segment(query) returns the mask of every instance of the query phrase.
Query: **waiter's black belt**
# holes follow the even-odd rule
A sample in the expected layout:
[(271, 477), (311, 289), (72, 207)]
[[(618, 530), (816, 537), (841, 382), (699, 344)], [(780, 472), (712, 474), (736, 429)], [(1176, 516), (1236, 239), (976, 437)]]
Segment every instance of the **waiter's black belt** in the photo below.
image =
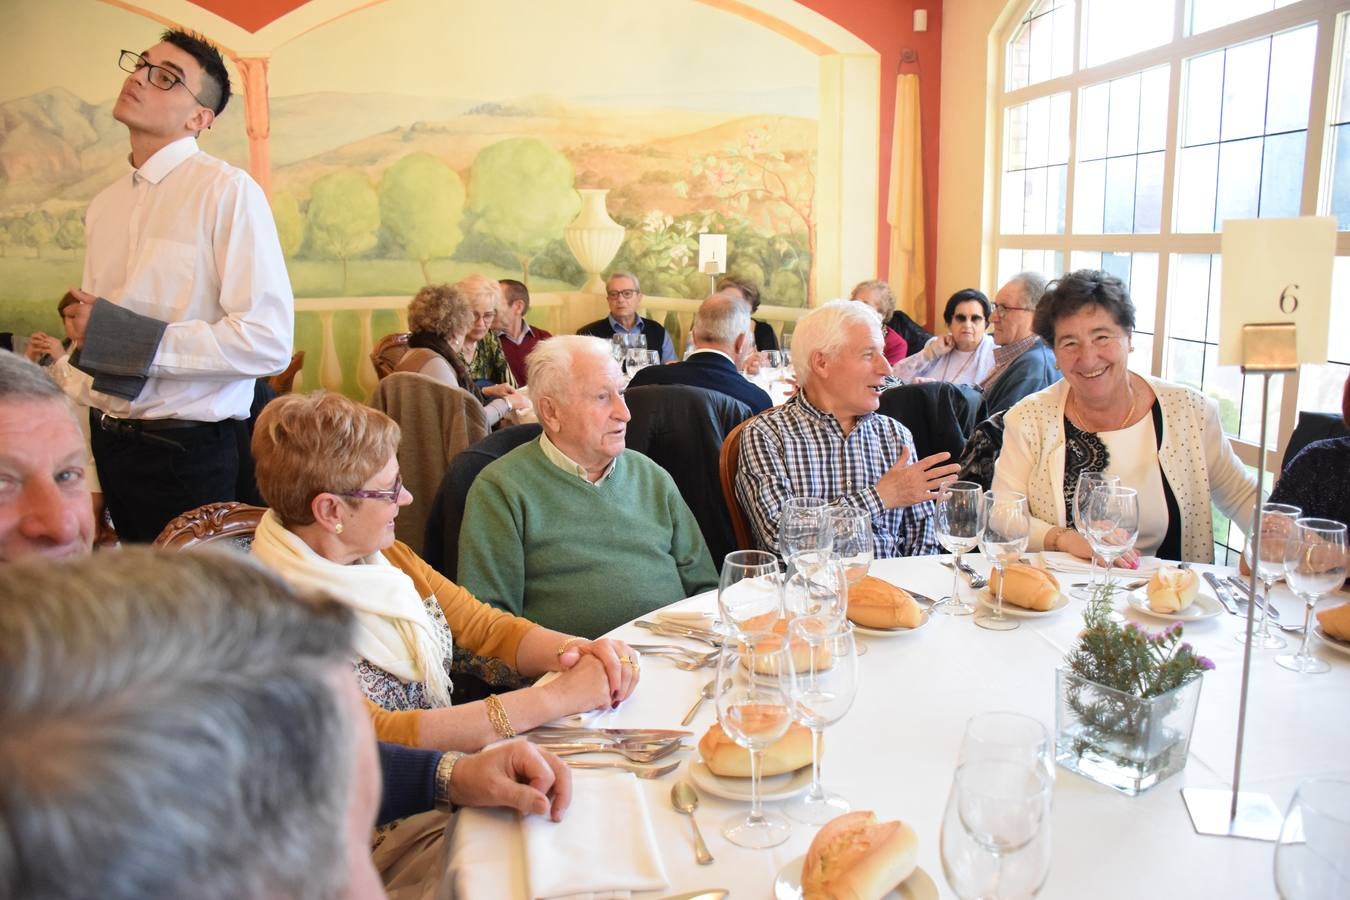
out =
[(178, 435), (184, 435), (194, 429), (217, 428), (222, 423), (179, 419), (123, 419), (102, 413), (97, 415), (97, 422), (101, 430), (120, 437), (179, 450), (186, 449), (174, 437)]

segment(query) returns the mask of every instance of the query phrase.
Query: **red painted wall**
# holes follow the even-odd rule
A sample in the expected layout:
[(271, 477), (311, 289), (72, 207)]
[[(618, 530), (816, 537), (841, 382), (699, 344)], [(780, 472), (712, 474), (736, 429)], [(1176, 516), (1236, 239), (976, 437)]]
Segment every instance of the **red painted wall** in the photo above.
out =
[[(884, 278), (888, 267), (890, 232), (886, 220), (897, 73), (916, 71), (920, 78), (925, 224), (924, 228), (926, 281), (928, 286), (928, 322), (934, 321), (936, 301), (931, 291), (936, 282), (936, 229), (939, 144), (942, 0), (797, 0), (803, 5), (829, 18), (871, 45), (881, 56), (880, 163), (878, 175), (880, 206), (878, 213), (878, 275)], [(928, 13), (928, 31), (916, 34), (913, 30), (914, 9), (926, 9)], [(901, 50), (914, 49), (918, 56), (917, 65), (900, 65)]]

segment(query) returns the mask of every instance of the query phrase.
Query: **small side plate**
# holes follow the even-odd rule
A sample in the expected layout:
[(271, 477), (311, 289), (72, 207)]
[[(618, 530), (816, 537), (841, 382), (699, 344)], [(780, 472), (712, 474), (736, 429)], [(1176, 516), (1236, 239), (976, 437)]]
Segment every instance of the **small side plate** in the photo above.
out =
[[(929, 874), (921, 867), (916, 867), (909, 877), (883, 896), (883, 900), (938, 900), (939, 896), (937, 886)], [(773, 897), (777, 900), (802, 900), (801, 874), (804, 863), (804, 856), (798, 856), (787, 863), (780, 869), (775, 880)]]
[[(1053, 615), (1069, 605), (1071, 599), (1062, 591), (1049, 610), (1042, 611), (1027, 609), (1005, 601), (1003, 605), (1003, 613), (1009, 616), (1025, 618), (1040, 618)], [(986, 590), (980, 592), (977, 599), (983, 605), (991, 609), (995, 606), (996, 598)]]
[[(701, 759), (689, 759), (688, 770), (691, 779), (699, 789), (711, 795), (730, 800), (750, 802), (751, 798), (751, 778), (722, 777), (712, 773)], [(791, 797), (810, 787), (812, 773), (810, 764), (795, 771), (762, 777), (760, 785), (760, 796), (762, 801), (774, 801)]]
[(896, 637), (914, 634), (929, 624), (931, 617), (930, 611), (926, 608), (922, 613), (919, 624), (911, 628), (898, 627), (894, 628), (878, 628), (861, 625), (855, 622), (852, 623), (854, 630), (858, 633), (870, 636), (881, 637)]
[(1325, 633), (1319, 623), (1313, 624), (1313, 633), (1325, 646), (1339, 653), (1350, 656), (1350, 642), (1331, 637)]
[(1147, 616), (1170, 621), (1196, 621), (1217, 616), (1223, 612), (1223, 608), (1217, 599), (1204, 591), (1199, 591), (1190, 605), (1175, 613), (1157, 612), (1149, 606), (1146, 587), (1127, 594), (1127, 603), (1133, 609)]

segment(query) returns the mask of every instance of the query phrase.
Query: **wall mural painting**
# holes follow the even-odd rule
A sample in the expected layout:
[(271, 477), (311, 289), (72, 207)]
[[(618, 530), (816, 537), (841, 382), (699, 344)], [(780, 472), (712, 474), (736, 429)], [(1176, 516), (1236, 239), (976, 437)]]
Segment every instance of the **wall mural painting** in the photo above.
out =
[[(766, 303), (806, 305), (813, 261), (818, 69), (815, 56), (769, 30), (693, 0), (631, 4), (624, 0), (506, 1), (390, 0), (351, 12), (271, 50), (268, 66), (273, 208), (297, 297), (409, 295), (425, 282), (454, 280), (472, 271), (526, 280), (535, 290), (572, 290), (587, 279), (562, 237), (581, 207), (578, 189), (605, 189), (608, 212), (628, 231), (612, 267), (637, 271), (648, 294), (697, 297), (707, 292), (708, 278), (695, 271), (699, 231), (729, 234), (729, 270), (764, 284)], [(124, 75), (116, 67), (117, 51), (152, 46), (161, 26), (148, 18), (96, 0), (14, 0), (0, 46), (0, 330), (58, 329), (54, 303), (82, 273), (83, 211), (94, 194), (126, 171), (126, 133), (109, 112)], [(205, 150), (248, 168), (242, 101), (236, 100), (201, 142)], [(318, 339), (302, 321), (297, 345)]]

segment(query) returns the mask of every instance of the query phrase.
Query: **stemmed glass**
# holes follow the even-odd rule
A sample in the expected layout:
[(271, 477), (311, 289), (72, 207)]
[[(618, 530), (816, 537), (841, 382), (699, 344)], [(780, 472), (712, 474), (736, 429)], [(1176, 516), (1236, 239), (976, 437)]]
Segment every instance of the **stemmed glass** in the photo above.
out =
[(832, 537), (832, 554), (844, 567), (847, 584), (854, 585), (866, 577), (875, 555), (870, 515), (866, 510), (845, 506), (830, 507), (829, 514)]
[(780, 554), (785, 561), (802, 553), (815, 553), (821, 561), (828, 557), (832, 541), (828, 504), (825, 500), (809, 497), (791, 497), (784, 503), (779, 518), (778, 541)]
[(760, 796), (763, 750), (783, 736), (793, 718), (787, 684), (790, 677), (783, 638), (773, 633), (758, 631), (741, 635), (738, 643), (729, 642), (720, 657), (715, 686), (715, 701), (718, 720), (727, 736), (749, 751), (751, 774), (751, 808), (747, 816), (735, 815), (725, 823), (721, 833), (737, 846), (755, 849), (775, 846), (785, 841), (790, 833), (790, 825), (781, 814), (763, 811)]
[(818, 617), (803, 617), (792, 622), (788, 631), (791, 646), (798, 650), (787, 654), (790, 672), (790, 692), (794, 716), (812, 731), (812, 786), (806, 794), (788, 806), (787, 811), (792, 818), (811, 824), (823, 824), (851, 809), (851, 804), (840, 795), (825, 791), (820, 782), (820, 743), (823, 730), (841, 719), (850, 709), (856, 692), (857, 678), (856, 644), (851, 624)]
[[(1084, 539), (1090, 541), (1087, 531), (1087, 504), (1092, 492), (1102, 485), (1119, 486), (1119, 477), (1101, 472), (1084, 472), (1079, 473), (1074, 497), (1073, 514), (1075, 528)], [(1069, 593), (1073, 598), (1081, 600), (1091, 600), (1097, 593), (1097, 557), (1094, 552), (1090, 558), (1089, 582), (1086, 586), (1074, 589)]]
[(974, 482), (956, 481), (942, 487), (936, 502), (936, 537), (947, 551), (954, 554), (952, 591), (950, 597), (934, 605), (933, 610), (950, 615), (969, 615), (975, 611), (974, 606), (960, 597), (960, 573), (963, 554), (979, 545), (980, 530), (980, 509), (983, 493), (982, 485)]
[(1350, 846), (1350, 781), (1335, 779), (1314, 779), (1302, 783), (1296, 791), (1283, 824), (1275, 854), (1275, 881), (1279, 896), (1285, 900), (1340, 900), (1350, 895), (1350, 866), (1347, 862), (1346, 848)]
[(1286, 544), (1285, 565), (1286, 579), (1290, 588), (1305, 601), (1304, 635), (1297, 654), (1278, 654), (1275, 659), (1280, 666), (1301, 673), (1324, 673), (1330, 670), (1329, 664), (1310, 653), (1312, 614), (1316, 603), (1322, 595), (1338, 589), (1345, 580), (1347, 567), (1346, 524), (1318, 518), (1301, 518), (1296, 520), (1294, 533)]
[(1137, 491), (1132, 488), (1105, 485), (1097, 488), (1090, 494), (1086, 510), (1087, 538), (1094, 553), (1106, 561), (1106, 570), (1104, 586), (1112, 583), (1114, 562), (1133, 547), (1138, 537), (1139, 521), (1138, 498)]
[(820, 553), (806, 551), (789, 557), (783, 591), (783, 612), (789, 619), (801, 616), (820, 616), (835, 622), (844, 622), (847, 612), (847, 582), (845, 570), (839, 561), (826, 554), (822, 560)]
[(975, 616), (975, 624), (990, 630), (1005, 631), (1021, 627), (1019, 622), (1003, 614), (1004, 575), (1006, 563), (1017, 559), (1026, 550), (1030, 526), (1026, 497), (1020, 493), (988, 491), (984, 494), (980, 506), (979, 522), (980, 546), (985, 556), (990, 559), (999, 576), (995, 605), (992, 612), (982, 611)]
[(958, 758), (958, 765), (987, 760), (998, 760), (1019, 762), (1040, 766), (1049, 780), (1053, 783), (1055, 776), (1055, 749), (1046, 726), (1032, 717), (1008, 711), (991, 711), (975, 715), (967, 721)]
[(782, 615), (783, 583), (779, 561), (773, 553), (755, 550), (737, 550), (726, 555), (719, 581), (718, 602), (720, 618), (736, 634), (770, 628)]
[[(1260, 541), (1260, 559), (1253, 561), (1252, 556), (1253, 541), (1248, 540), (1244, 553), (1247, 565), (1252, 568), (1263, 585), (1263, 603), (1260, 623), (1254, 635), (1254, 647), (1271, 650), (1283, 649), (1287, 641), (1269, 631), (1270, 590), (1284, 575), (1284, 562), (1287, 544), (1294, 532), (1296, 520), (1302, 516), (1302, 509), (1291, 505), (1265, 502), (1262, 507), (1262, 519)], [(1234, 637), (1240, 643), (1246, 643), (1247, 637), (1245, 628)]]
[(954, 892), (963, 900), (1034, 897), (1042, 887), (1048, 874), (1051, 854), (1050, 813), (1053, 783), (1039, 763), (1024, 759), (982, 758), (965, 762), (957, 768), (941, 828), (940, 850), (944, 873)]

